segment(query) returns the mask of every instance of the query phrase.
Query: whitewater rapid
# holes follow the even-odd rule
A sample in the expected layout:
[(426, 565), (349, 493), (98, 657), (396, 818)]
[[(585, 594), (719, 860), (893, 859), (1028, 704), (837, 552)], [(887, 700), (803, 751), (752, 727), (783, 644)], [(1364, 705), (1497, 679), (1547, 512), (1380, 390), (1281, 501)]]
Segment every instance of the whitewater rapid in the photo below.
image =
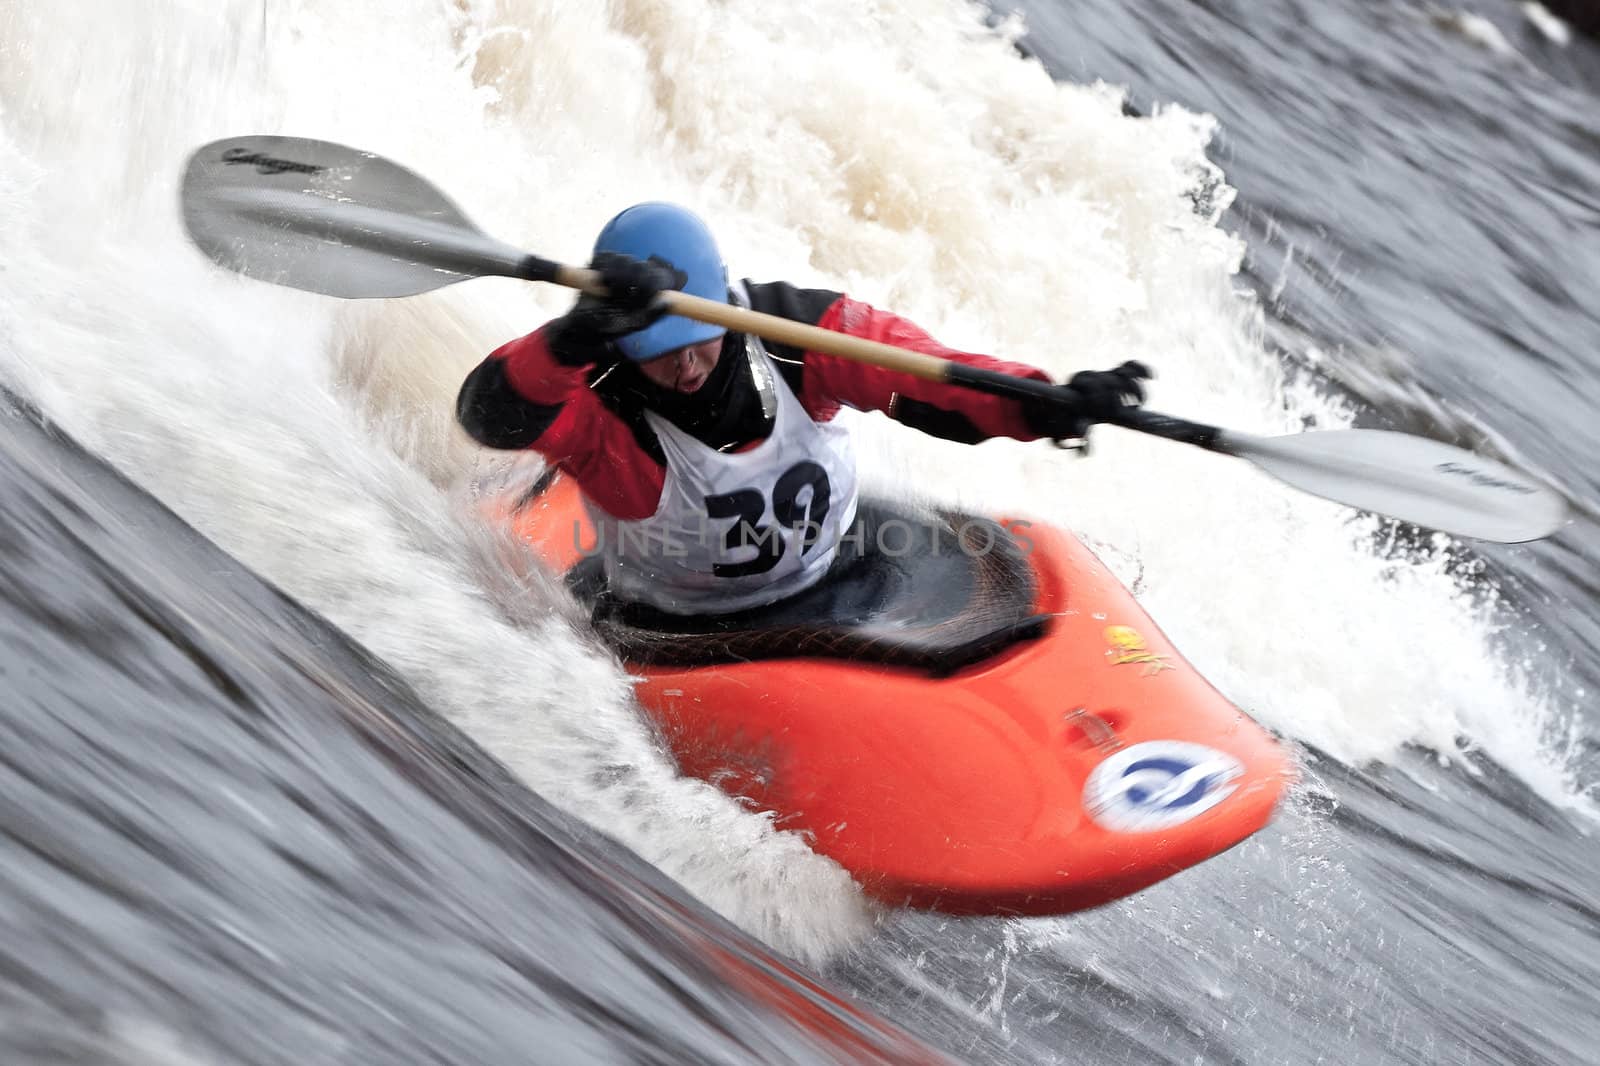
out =
[[(0, 24), (0, 376), (222, 547), (357, 638), (545, 797), (626, 843), (723, 914), (787, 952), (820, 959), (870, 933), (877, 915), (839, 868), (708, 786), (680, 778), (632, 706), (628, 678), (589, 637), (559, 589), (480, 519), (489, 488), (531, 475), (536, 464), (471, 448), (450, 417), (459, 379), (492, 348), (562, 310), (569, 296), (553, 288), (483, 280), (407, 301), (343, 303), (224, 275), (186, 244), (176, 210), (176, 181), (192, 148), (221, 136), (273, 132), (335, 140), (387, 155), (438, 183), (489, 233), (552, 258), (581, 263), (599, 225), (627, 203), (652, 197), (684, 201), (713, 222), (735, 275), (839, 288), (915, 319), (949, 344), (1035, 363), (1057, 376), (1138, 357), (1156, 368), (1151, 408), (1262, 434), (1349, 425), (1353, 412), (1267, 351), (1259, 306), (1236, 278), (1243, 248), (1218, 225), (1231, 193), (1206, 154), (1215, 123), (1181, 108), (1128, 117), (1115, 87), (1058, 85), (1011, 45), (1019, 26), (986, 27), (981, 8), (951, 0), (818, 0), (803, 10), (751, 0), (639, 0), (578, 4), (395, 1), (375, 13), (324, 0), (88, 6), (27, 1)], [(1070, 526), (1097, 547), (1197, 668), (1263, 724), (1347, 762), (1386, 761), (1412, 743), (1449, 757), (1463, 743), (1481, 749), (1555, 803), (1581, 804), (1566, 769), (1564, 704), (1542, 691), (1541, 663), (1505, 639), (1516, 618), (1442, 537), (1421, 554), (1384, 551), (1380, 524), (1280, 487), (1241, 463), (1112, 429), (1098, 433), (1091, 459), (1004, 440), (965, 448), (863, 416), (854, 419), (867, 486), (971, 508), (1021, 513)]]

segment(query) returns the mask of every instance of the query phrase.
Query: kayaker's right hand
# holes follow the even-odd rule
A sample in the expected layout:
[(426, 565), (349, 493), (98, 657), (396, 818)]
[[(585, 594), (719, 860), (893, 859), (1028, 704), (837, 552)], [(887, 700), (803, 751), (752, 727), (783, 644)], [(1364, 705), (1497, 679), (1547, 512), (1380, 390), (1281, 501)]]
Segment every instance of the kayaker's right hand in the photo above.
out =
[(589, 266), (599, 274), (608, 294), (603, 298), (584, 293), (565, 316), (550, 324), (547, 340), (551, 354), (561, 365), (576, 366), (613, 362), (618, 358), (610, 343), (618, 338), (649, 327), (667, 312), (657, 301), (661, 291), (681, 289), (688, 282), (684, 274), (659, 258), (641, 260), (617, 253), (601, 252)]
[(1023, 400), (1024, 416), (1030, 427), (1041, 436), (1057, 440), (1086, 440), (1091, 425), (1112, 420), (1123, 410), (1142, 405), (1145, 395), (1142, 382), (1155, 376), (1148, 367), (1138, 361), (1127, 361), (1111, 371), (1079, 371), (1064, 385), (1056, 387), (1057, 398)]

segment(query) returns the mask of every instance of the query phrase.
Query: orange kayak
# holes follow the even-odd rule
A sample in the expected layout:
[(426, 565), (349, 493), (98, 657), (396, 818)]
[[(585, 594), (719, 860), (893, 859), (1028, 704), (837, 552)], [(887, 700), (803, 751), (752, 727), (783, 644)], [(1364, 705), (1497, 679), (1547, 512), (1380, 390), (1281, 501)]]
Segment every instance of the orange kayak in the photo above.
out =
[(779, 606), (709, 619), (690, 619), (606, 601), (596, 541), (574, 482), (554, 475), (498, 514), (594, 609), (595, 629), (639, 680), (638, 700), (660, 729), (683, 771), (773, 813), (777, 827), (800, 832), (881, 902), (962, 914), (1056, 914), (1092, 907), (1129, 895), (1232, 847), (1266, 824), (1293, 774), (1284, 749), (1192, 668), (1099, 560), (1073, 536), (1044, 526), (947, 515), (917, 518), (863, 501), (853, 559), (836, 564), (822, 585)]

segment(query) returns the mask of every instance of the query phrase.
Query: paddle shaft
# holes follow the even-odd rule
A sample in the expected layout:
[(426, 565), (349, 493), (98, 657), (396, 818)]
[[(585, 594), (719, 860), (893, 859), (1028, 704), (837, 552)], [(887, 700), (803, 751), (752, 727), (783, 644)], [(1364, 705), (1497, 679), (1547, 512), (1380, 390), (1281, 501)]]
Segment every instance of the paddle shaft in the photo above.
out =
[[(1041, 379), (1027, 378), (949, 360), (702, 298), (675, 292), (664, 292), (661, 299), (674, 314), (801, 348), (898, 371), (925, 380), (947, 383), (998, 396), (1061, 402), (1059, 387)], [(1129, 429), (1217, 451), (1225, 451), (1223, 432), (1216, 427), (1132, 408), (1121, 412), (1111, 421)], [(598, 273), (529, 255), (518, 276), (537, 281), (545, 281), (602, 294)]]

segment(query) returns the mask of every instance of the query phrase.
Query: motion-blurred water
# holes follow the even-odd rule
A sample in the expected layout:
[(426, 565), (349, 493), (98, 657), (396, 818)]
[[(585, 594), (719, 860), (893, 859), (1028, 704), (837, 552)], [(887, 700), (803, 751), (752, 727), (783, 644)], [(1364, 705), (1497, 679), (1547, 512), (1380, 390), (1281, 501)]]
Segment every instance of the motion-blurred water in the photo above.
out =
[[(1593, 369), (1600, 209), (1595, 45), (1499, 0), (1469, 13), (1401, 3), (1048, 3), (1000, 25), (965, 3), (618, 0), (604, 4), (403, 0), (377, 12), (321, 2), (55, 6), (23, 0), (0, 16), (0, 379), (229, 554), (221, 555), (19, 414), (8, 415), (6, 805), (0, 890), (18, 1046), (37, 1059), (132, 1061), (695, 1061), (921, 1054), (768, 964), (703, 961), (752, 950), (511, 784), (456, 784), (410, 691), (550, 803), (627, 846), (712, 909), (958, 1058), (1022, 1062), (1584, 1062), (1596, 1043), (1596, 669)], [(560, 593), (481, 520), (485, 490), (528, 471), (470, 448), (449, 422), (456, 382), (486, 351), (562, 307), (560, 292), (487, 281), (408, 301), (347, 305), (221, 275), (186, 245), (174, 209), (176, 176), (194, 145), (244, 131), (326, 137), (384, 153), (428, 175), (490, 233), (560, 259), (580, 259), (600, 221), (633, 199), (680, 198), (710, 217), (738, 274), (838, 286), (918, 320), (948, 342), (1068, 372), (1137, 356), (1159, 369), (1152, 407), (1264, 433), (1361, 421), (1504, 451), (1547, 472), (1587, 511), (1553, 541), (1509, 549), (1453, 544), (1289, 493), (1239, 463), (1105, 430), (1089, 462), (1005, 441), (969, 449), (856, 419), (868, 481), (975, 508), (1025, 507), (1093, 542), (1201, 671), (1304, 754), (1305, 780), (1277, 823), (1241, 848), (1121, 904), (1070, 919), (1004, 923), (877, 912), (833, 865), (707, 786), (678, 778), (629, 704), (627, 679), (587, 637)], [(382, 668), (253, 583), (248, 567), (370, 650)], [(499, 805), (542, 812), (534, 847)]]

